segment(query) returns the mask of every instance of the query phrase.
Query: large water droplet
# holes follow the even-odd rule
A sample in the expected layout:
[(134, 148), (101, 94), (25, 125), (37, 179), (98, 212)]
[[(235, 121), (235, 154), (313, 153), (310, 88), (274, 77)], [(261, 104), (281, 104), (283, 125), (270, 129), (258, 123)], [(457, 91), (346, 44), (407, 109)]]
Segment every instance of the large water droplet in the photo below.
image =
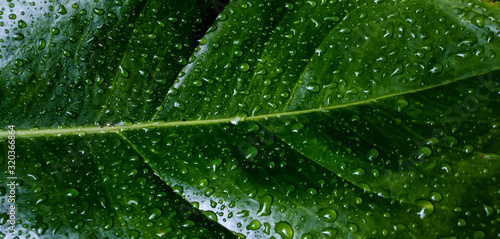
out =
[(257, 214), (259, 216), (266, 216), (271, 214), (271, 207), (273, 200), (272, 196), (271, 196), (267, 194), (260, 199), (260, 205), (259, 210)]
[(71, 189), (67, 189), (66, 192), (66, 196), (71, 197), (69, 198), (74, 198), (78, 197), (79, 193), (79, 191), (73, 188), (69, 188)]
[(317, 213), (319, 219), (324, 221), (332, 223), (336, 221), (337, 217), (337, 214), (335, 210), (331, 209), (323, 209), (319, 211), (318, 214)]
[(431, 216), (434, 211), (434, 205), (430, 202), (426, 200), (418, 200), (416, 201), (417, 205), (421, 207), (421, 210), (417, 213), (420, 217), (422, 219)]
[(292, 228), (287, 222), (282, 221), (275, 224), (275, 232), (279, 234), (282, 238), (283, 239), (291, 239), (293, 238), (294, 232)]

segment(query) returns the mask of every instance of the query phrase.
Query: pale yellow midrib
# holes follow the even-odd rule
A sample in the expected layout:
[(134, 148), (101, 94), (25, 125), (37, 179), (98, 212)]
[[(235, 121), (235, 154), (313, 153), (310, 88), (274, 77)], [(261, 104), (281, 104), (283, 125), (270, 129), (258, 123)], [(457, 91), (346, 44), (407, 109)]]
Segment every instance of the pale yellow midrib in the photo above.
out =
[[(358, 105), (367, 104), (375, 101), (412, 93), (418, 92), (453, 83), (465, 79), (465, 78), (453, 81), (411, 91), (404, 92), (386, 95), (370, 99), (349, 103), (321, 108), (285, 112), (252, 116), (241, 118), (230, 118), (212, 119), (189, 121), (156, 122), (138, 123), (129, 125), (115, 126), (109, 127), (105, 126), (101, 128), (94, 126), (90, 126), (67, 128), (56, 128), (50, 129), (30, 130), (22, 129), (15, 132), (16, 137), (35, 137), (52, 136), (73, 135), (77, 135), (114, 132), (121, 132), (129, 130), (174, 127), (179, 127), (197, 125), (205, 125), (227, 123), (234, 123), (246, 121), (254, 121), (271, 118), (306, 114), (309, 113), (327, 111), (335, 109)], [(9, 135), (9, 131), (0, 131), (0, 139), (5, 138)]]

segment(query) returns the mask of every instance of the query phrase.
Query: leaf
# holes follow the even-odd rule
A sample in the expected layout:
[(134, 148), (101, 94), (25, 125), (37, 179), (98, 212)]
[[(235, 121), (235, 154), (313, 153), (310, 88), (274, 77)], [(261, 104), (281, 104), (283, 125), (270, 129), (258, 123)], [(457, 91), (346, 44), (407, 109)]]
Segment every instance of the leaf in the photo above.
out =
[[(171, 3), (150, 0), (142, 2), (82, 3), (73, 8), (65, 3), (35, 3), (33, 7), (21, 2), (3, 4), (13, 10), (5, 24), (0, 81), (4, 89), (0, 108), (3, 113), (0, 135), (0, 165), (9, 166), (9, 125), (16, 125), (16, 225), (14, 234), (8, 234), (9, 214), (1, 214), (2, 235), (30, 235), (34, 237), (103, 237), (296, 238), (491, 238), (499, 235), (499, 174), (500, 70), (498, 33), (500, 12), (493, 1), (310, 1), (300, 2), (234, 1), (214, 20), (222, 2)], [(2, 211), (8, 211), (10, 186), (1, 186)], [(30, 26), (22, 28), (21, 19)]]

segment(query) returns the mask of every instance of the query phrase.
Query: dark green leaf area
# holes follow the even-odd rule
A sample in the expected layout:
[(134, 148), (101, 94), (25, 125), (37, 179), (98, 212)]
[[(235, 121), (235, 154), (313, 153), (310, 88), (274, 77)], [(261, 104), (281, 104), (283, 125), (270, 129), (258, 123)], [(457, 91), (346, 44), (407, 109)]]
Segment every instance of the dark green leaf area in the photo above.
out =
[[(158, 177), (129, 144), (123, 143), (118, 134), (109, 135), (94, 135), (39, 139), (35, 140), (27, 138), (16, 140), (17, 148), (28, 149), (19, 154), (16, 162), (17, 190), (16, 194), (17, 198), (16, 204), (18, 214), (16, 235), (25, 236), (29, 234), (43, 238), (65, 237), (100, 238), (154, 238), (158, 237), (171, 238), (234, 238), (233, 233), (206, 218), (199, 210), (192, 208), (191, 204), (180, 197)], [(6, 202), (9, 195), (5, 193), (6, 179), (2, 179), (2, 208), (11, 205)], [(6, 220), (2, 219), (3, 223), (2, 230), (3, 235), (8, 234)], [(2, 149), (8, 148), (4, 140), (0, 145)], [(6, 168), (6, 160), (2, 160), (1, 166)], [(45, 159), (37, 162), (38, 157)]]
[(441, 223), (445, 220), (450, 228), (435, 235), (447, 236), (446, 231), (451, 235), (467, 237), (479, 230), (488, 235), (497, 235), (496, 225), (499, 215), (493, 213), (492, 209), (498, 204), (500, 189), (498, 182), (500, 175), (500, 145), (498, 141), (500, 120), (497, 115), (500, 98), (500, 84), (498, 72), (422, 92), (392, 98), (368, 104), (356, 105), (326, 112), (321, 112), (261, 120), (259, 122), (303, 155), (360, 188), (384, 198), (394, 200), (403, 205), (426, 205), (426, 210), (418, 212), (422, 223)]
[[(2, 88), (0, 110), (7, 115), (1, 120), (4, 125), (15, 120), (17, 126), (27, 128), (45, 126), (69, 125), (91, 125), (98, 121), (127, 120), (139, 120), (150, 119), (147, 116), (157, 111), (170, 87), (197, 45), (199, 40), (216, 18), (217, 14), (211, 1), (205, 0), (193, 1), (179, 1), (166, 4), (162, 1), (153, 0), (143, 1), (88, 1), (84, 2), (38, 1), (23, 2), (19, 1), (9, 4), (3, 4), (5, 12), (0, 30), (6, 33), (0, 42), (0, 76)], [(8, 19), (4, 16), (9, 12), (16, 16)], [(15, 117), (22, 114), (23, 118)]]
[[(192, 202), (210, 218), (239, 235), (249, 238), (301, 238), (310, 236), (320, 238), (356, 236), (377, 238), (384, 235), (392, 237), (418, 238), (423, 235), (430, 237), (462, 234), (467, 235), (472, 232), (467, 228), (459, 227), (454, 218), (461, 215), (470, 220), (462, 214), (468, 209), (478, 213), (480, 208), (448, 209), (449, 195), (442, 191), (423, 195), (415, 202), (397, 201), (387, 196), (373, 192), (369, 174), (376, 172), (365, 172), (358, 168), (358, 172), (349, 172), (359, 179), (350, 182), (351, 176), (344, 176), (328, 169), (310, 159), (308, 155), (300, 154), (281, 139), (258, 124), (251, 122), (244, 122), (236, 125), (225, 124), (218, 126), (196, 126), (180, 129), (162, 129), (148, 130), (147, 134), (140, 130), (123, 134), (134, 144), (158, 175), (187, 200)], [(448, 223), (440, 230), (435, 230), (435, 225), (444, 221)], [(472, 222), (468, 226), (482, 231), (481, 225)], [(484, 220), (484, 210), (479, 219)], [(224, 138), (214, 142), (213, 138)], [(482, 202), (493, 202), (488, 199)], [(487, 204), (491, 208), (493, 204)]]
[(452, 4), (447, 1), (430, 2), (409, 0), (405, 1), (374, 1), (360, 2), (332, 1), (278, 2), (256, 1), (249, 3), (236, 3), (228, 6), (224, 21), (218, 21), (204, 37), (199, 51), (194, 53), (192, 62), (185, 67), (168, 95), (160, 111), (154, 118), (168, 121), (186, 119), (210, 119), (265, 115), (277, 113), (325, 109), (427, 89), (498, 69), (500, 65), (498, 54), (500, 43), (493, 29), (499, 29), (497, 19), (499, 10), (486, 8), (482, 3), (466, 5), (467, 0)]

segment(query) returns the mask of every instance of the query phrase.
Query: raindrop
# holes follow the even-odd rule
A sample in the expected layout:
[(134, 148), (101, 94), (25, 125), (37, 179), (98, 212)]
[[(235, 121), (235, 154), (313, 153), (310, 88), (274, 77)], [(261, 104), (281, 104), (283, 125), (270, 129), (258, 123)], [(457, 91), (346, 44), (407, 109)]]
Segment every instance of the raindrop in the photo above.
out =
[(270, 194), (265, 194), (259, 201), (259, 205), (260, 204), (259, 210), (257, 214), (259, 216), (266, 216), (271, 214), (271, 207), (273, 200), (272, 196), (268, 195)]
[(432, 73), (437, 74), (442, 72), (443, 68), (443, 66), (439, 63), (434, 63), (430, 65), (430, 67), (429, 72)]
[(24, 20), (19, 20), (18, 23), (18, 27), (21, 28), (25, 28), (27, 26), (26, 22), (22, 21)]
[(240, 71), (245, 72), (249, 71), (250, 67), (249, 64), (245, 63), (242, 63), (239, 68)]
[(62, 5), (58, 5), (57, 9), (57, 13), (61, 14), (62, 15), (66, 14), (67, 12), (66, 8)]
[(292, 228), (287, 222), (281, 221), (275, 224), (275, 232), (279, 234), (282, 238), (283, 239), (292, 239), (294, 234), (294, 232)]
[(261, 227), (261, 223), (259, 221), (255, 220), (253, 220), (253, 222), (252, 220), (246, 228), (248, 230), (257, 230)]
[(314, 93), (318, 93), (320, 90), (320, 86), (317, 84), (311, 83), (307, 85), (306, 88), (308, 90)]
[(243, 53), (240, 49), (236, 49), (233, 54), (234, 54), (234, 56), (239, 58), (240, 57), (244, 54)]
[(418, 212), (417, 213), (420, 217), (422, 219), (431, 216), (434, 211), (434, 205), (430, 202), (426, 200), (417, 200), (416, 202), (418, 206), (422, 207), (422, 209)]
[(405, 99), (399, 99), (396, 103), (397, 108), (398, 112), (400, 112), (406, 108), (409, 104), (407, 100)]
[(332, 223), (336, 221), (337, 217), (337, 214), (335, 210), (331, 209), (323, 209), (319, 211), (317, 215), (319, 219), (324, 221)]
[(368, 159), (368, 160), (372, 161), (378, 158), (379, 157), (379, 153), (377, 149), (373, 148), (371, 148), (368, 152), (366, 156)]
[(431, 199), (432, 200), (436, 202), (440, 202), (442, 199), (442, 195), (438, 192), (434, 191), (430, 193)]
[(478, 27), (483, 28), (485, 23), (485, 22), (483, 18), (479, 16), (476, 16), (472, 19), (472, 23)]
[(199, 180), (198, 185), (197, 184), (198, 189), (204, 188), (208, 186), (208, 179), (204, 178), (203, 178)]

